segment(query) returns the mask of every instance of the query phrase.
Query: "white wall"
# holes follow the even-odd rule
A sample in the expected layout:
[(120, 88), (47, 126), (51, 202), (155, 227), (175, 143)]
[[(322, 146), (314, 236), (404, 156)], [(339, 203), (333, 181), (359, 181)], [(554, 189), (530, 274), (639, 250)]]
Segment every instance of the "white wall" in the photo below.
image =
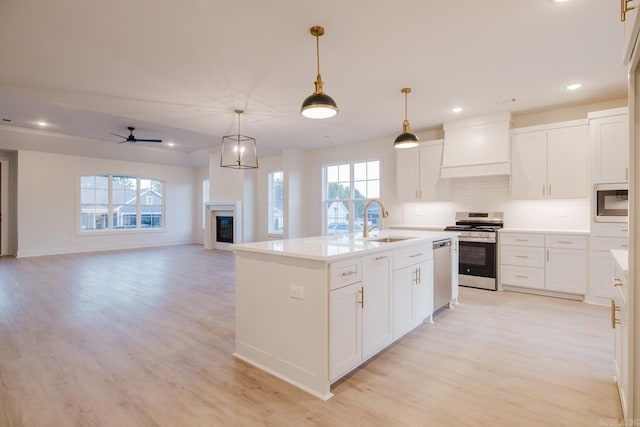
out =
[(195, 204), (193, 212), (194, 215), (193, 240), (198, 243), (204, 243), (204, 208), (203, 185), (203, 180), (210, 179), (209, 174), (209, 168), (198, 168), (195, 172), (196, 179), (195, 198)]
[[(18, 154), (17, 183), (18, 203), (18, 243), (17, 253), (18, 257), (77, 252), (82, 252), (189, 243), (193, 241), (193, 223), (195, 202), (196, 174), (192, 168), (146, 164), (21, 150)], [(166, 209), (165, 213), (166, 229), (162, 231), (150, 230), (110, 233), (79, 233), (79, 180), (81, 175), (115, 173), (148, 177), (164, 181)]]

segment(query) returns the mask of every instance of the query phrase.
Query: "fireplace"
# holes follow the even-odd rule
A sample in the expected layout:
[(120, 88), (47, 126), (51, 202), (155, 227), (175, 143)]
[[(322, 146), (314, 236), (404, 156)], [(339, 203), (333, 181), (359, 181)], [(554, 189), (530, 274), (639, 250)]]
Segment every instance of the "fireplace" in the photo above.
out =
[(233, 235), (234, 237), (233, 226), (234, 220), (233, 216), (216, 216), (216, 241), (224, 243), (234, 243)]
[(242, 213), (242, 202), (207, 202), (205, 205), (206, 212), (205, 219), (204, 248), (209, 249), (231, 250), (231, 245), (235, 243), (243, 243), (244, 239)]

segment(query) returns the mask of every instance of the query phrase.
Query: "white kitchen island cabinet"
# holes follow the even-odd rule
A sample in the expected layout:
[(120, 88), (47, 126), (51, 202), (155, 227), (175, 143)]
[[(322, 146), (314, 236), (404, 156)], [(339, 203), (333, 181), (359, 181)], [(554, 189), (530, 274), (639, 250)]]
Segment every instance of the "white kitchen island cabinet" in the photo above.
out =
[[(422, 285), (419, 290), (413, 290), (410, 310), (413, 314), (413, 328), (431, 316), (433, 297), (431, 259), (432, 241), (447, 238), (455, 239), (458, 233), (394, 230), (380, 233), (406, 239), (393, 242), (375, 242), (375, 236), (365, 240), (356, 235), (329, 236), (232, 245), (236, 255), (236, 347), (234, 356), (270, 373), (324, 400), (332, 396), (330, 389), (331, 384), (400, 337), (393, 334), (395, 316), (393, 295), (395, 260), (405, 253), (424, 254), (415, 258), (419, 268), (418, 279)], [(452, 257), (452, 263), (458, 263), (457, 257)]]

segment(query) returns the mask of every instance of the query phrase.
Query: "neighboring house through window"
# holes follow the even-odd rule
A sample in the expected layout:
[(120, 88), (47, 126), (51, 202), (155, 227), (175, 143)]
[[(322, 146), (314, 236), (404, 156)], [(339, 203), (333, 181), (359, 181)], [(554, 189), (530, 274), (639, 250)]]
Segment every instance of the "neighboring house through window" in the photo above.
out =
[(269, 173), (268, 186), (269, 184), (268, 198), (268, 234), (283, 234), (284, 225), (283, 202), (283, 186), (284, 176), (283, 171), (273, 171)]
[(80, 181), (80, 196), (81, 230), (117, 230), (149, 228), (164, 228), (164, 185), (162, 181), (134, 176), (116, 175), (97, 175), (95, 176), (81, 176)]
[[(363, 231), (364, 207), (368, 200), (380, 197), (380, 164), (378, 160), (364, 162), (348, 163), (328, 166), (324, 168), (324, 199), (323, 203), (324, 215), (324, 234), (337, 234), (358, 232)], [(369, 208), (368, 219), (370, 228), (378, 227), (380, 215), (379, 206), (375, 204)]]

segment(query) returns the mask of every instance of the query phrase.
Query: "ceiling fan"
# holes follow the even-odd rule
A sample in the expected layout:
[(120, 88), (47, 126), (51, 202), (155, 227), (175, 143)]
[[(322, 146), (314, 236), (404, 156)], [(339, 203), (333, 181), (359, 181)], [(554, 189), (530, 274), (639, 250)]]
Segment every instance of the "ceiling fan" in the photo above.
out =
[(111, 134), (119, 137), (125, 139), (119, 143), (125, 143), (125, 142), (129, 143), (144, 142), (161, 143), (163, 141), (159, 139), (138, 139), (133, 135), (134, 127), (128, 127), (129, 132), (130, 130), (130, 135), (126, 136), (123, 136), (115, 133), (111, 133)]

